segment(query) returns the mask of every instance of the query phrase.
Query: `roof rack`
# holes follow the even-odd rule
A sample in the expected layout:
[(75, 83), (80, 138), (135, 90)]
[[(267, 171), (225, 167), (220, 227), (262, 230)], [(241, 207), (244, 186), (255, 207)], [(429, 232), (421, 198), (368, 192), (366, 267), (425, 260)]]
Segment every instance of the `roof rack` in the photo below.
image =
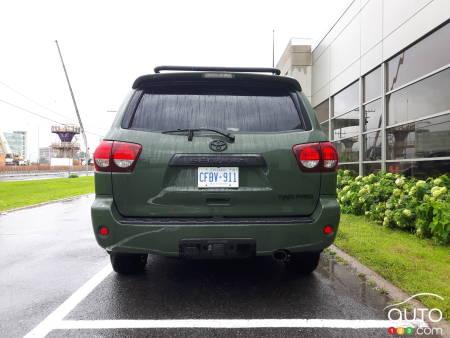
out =
[(206, 71), (229, 72), (244, 72), (267, 73), (271, 73), (276, 75), (280, 75), (281, 71), (275, 68), (263, 68), (241, 67), (215, 67), (193, 66), (158, 66), (154, 68), (154, 73), (159, 73), (162, 71)]

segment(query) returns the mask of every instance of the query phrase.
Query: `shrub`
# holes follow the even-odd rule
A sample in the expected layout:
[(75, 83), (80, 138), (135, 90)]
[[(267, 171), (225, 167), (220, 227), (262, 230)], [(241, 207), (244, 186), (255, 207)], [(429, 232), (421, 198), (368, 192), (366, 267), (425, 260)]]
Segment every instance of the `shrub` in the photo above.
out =
[(440, 243), (450, 243), (450, 179), (446, 174), (434, 179), (418, 180), (414, 178), (409, 178), (399, 174), (380, 172), (366, 176), (355, 176), (348, 170), (339, 170), (338, 177), (337, 193), (342, 212), (365, 216), (386, 227), (398, 228), (413, 232), (420, 237), (431, 238)]
[(72, 174), (69, 174), (68, 178), (77, 178), (80, 176), (74, 173), (70, 173)]

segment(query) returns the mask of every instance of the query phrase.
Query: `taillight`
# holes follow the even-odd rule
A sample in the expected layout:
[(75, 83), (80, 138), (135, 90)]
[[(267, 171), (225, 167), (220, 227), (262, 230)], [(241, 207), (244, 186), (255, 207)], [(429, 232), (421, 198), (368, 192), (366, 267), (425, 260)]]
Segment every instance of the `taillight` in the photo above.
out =
[(94, 163), (96, 171), (109, 172), (131, 172), (135, 165), (142, 149), (141, 145), (133, 143), (110, 141), (102, 141), (94, 153)]
[(301, 165), (308, 169), (311, 169), (317, 167), (320, 161), (320, 148), (317, 146), (310, 145), (312, 146), (307, 146), (301, 149), (300, 153), (299, 151), (298, 159)]
[(110, 171), (110, 163), (111, 151), (113, 142), (111, 141), (102, 141), (98, 146), (95, 151), (94, 154), (94, 162), (95, 170), (100, 171)]
[(335, 148), (330, 142), (325, 142), (327, 143), (321, 143), (323, 166), (325, 169), (329, 169), (334, 170), (336, 167), (338, 163), (338, 154)]
[(338, 161), (338, 156), (337, 152), (332, 143), (328, 142), (323, 142), (319, 143), (313, 143), (296, 145), (292, 148), (300, 168), (304, 171), (309, 172), (326, 172), (335, 171), (337, 167)]
[(122, 171), (123, 172), (128, 172), (132, 171), (136, 163), (142, 149), (142, 146), (138, 144), (132, 143), (118, 142), (114, 142), (112, 149), (112, 161), (113, 159), (112, 167), (112, 171), (118, 172)]

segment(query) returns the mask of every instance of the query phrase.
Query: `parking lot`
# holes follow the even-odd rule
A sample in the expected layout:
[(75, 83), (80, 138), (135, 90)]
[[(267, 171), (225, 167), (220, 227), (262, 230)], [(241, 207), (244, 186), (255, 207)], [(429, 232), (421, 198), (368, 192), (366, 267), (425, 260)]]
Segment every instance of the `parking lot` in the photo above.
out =
[(150, 256), (146, 272), (136, 276), (120, 276), (111, 271), (107, 254), (96, 245), (91, 229), (89, 208), (94, 196), (87, 196), (0, 215), (0, 275), (0, 315), (1, 319), (0, 337), (40, 337), (141, 336), (168, 337), (201, 336), (284, 337), (289, 336), (334, 337), (388, 337), (387, 328), (393, 324), (387, 321), (383, 308), (388, 304), (389, 298), (372, 289), (344, 265), (324, 256), (319, 267), (311, 276), (297, 276), (287, 273), (281, 264), (267, 258), (244, 261), (188, 261)]

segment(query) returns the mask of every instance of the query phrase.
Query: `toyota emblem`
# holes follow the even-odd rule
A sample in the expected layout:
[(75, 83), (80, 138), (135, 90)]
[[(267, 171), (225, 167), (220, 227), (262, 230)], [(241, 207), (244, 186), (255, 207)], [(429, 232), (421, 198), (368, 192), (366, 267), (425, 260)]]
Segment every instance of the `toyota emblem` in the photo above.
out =
[(227, 145), (224, 141), (220, 140), (214, 140), (210, 142), (209, 147), (211, 150), (217, 152), (221, 152), (227, 149)]

